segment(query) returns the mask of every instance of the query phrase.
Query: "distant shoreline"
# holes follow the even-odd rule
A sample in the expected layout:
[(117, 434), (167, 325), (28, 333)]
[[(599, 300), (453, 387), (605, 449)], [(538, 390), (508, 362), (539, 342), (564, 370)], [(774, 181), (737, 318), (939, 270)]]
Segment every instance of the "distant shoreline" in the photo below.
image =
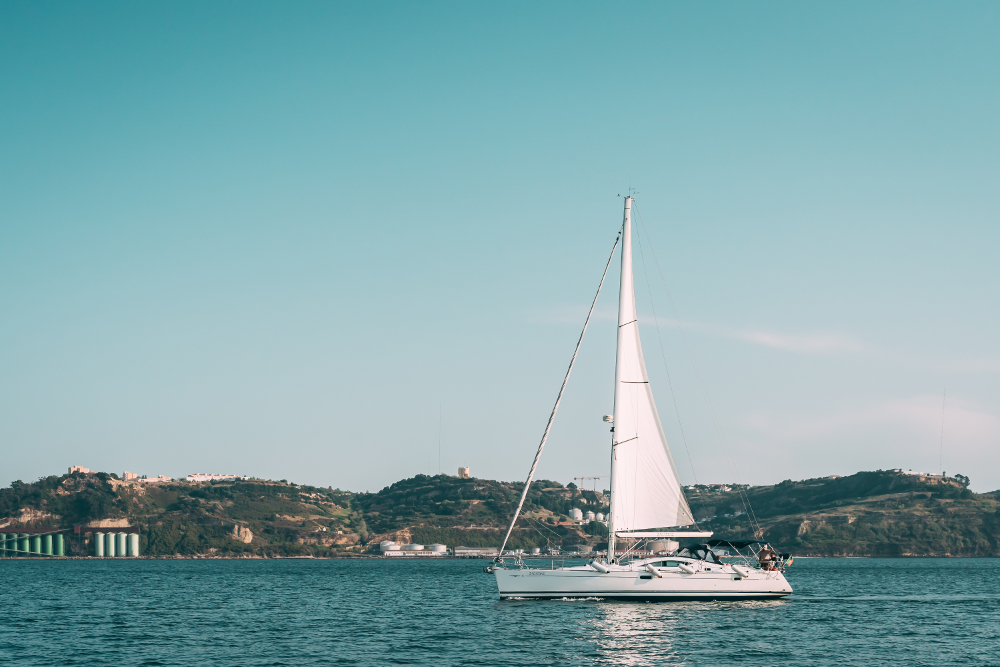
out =
[[(493, 560), (488, 557), (466, 557), (446, 556), (399, 558), (389, 558), (376, 554), (353, 554), (332, 556), (274, 556), (270, 557), (256, 556), (161, 556), (115, 557), (72, 556), (56, 557), (29, 557), (17, 556), (0, 558), (0, 563), (7, 561), (92, 561), (96, 562), (141, 561), (222, 560), (232, 561), (307, 560), (374, 560), (390, 562), (422, 562), (448, 560), (470, 561)], [(836, 559), (840, 560), (861, 559), (884, 560), (935, 559), (997, 559), (997, 556), (910, 555), (896, 556), (817, 556), (813, 555), (803, 556), (792, 554), (795, 559)], [(528, 557), (522, 560), (542, 561), (547, 560), (588, 560), (584, 557), (562, 556)]]

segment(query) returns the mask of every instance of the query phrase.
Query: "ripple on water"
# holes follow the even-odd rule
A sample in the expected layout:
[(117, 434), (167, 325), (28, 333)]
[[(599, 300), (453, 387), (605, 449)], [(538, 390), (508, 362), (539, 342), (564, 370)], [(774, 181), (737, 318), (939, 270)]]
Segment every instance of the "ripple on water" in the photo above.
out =
[(597, 600), (577, 601), (498, 600), (493, 576), (485, 575), (478, 561), (299, 560), (283, 561), (0, 561), (4, 582), (4, 619), (0, 626), (0, 665), (247, 665), (642, 665), (850, 665), (895, 664), (944, 666), (997, 664), (1000, 653), (1000, 593), (996, 592), (1000, 561), (931, 559), (867, 560), (802, 559), (790, 569), (789, 578), (796, 592), (783, 601), (636, 603)]

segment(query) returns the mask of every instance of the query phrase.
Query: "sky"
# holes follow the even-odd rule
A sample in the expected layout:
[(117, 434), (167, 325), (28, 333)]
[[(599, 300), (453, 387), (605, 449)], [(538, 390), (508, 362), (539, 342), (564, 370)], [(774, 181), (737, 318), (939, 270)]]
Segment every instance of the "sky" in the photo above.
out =
[[(975, 491), (1000, 489), (1000, 324), (997, 249), (1000, 245), (1000, 4), (901, 2), (783, 3), (543, 3), (1, 2), (0, 15), (0, 484), (63, 473), (70, 465), (153, 476), (215, 471), (372, 492), (400, 479), (470, 466), (474, 477), (524, 480), (621, 222), (624, 193), (636, 191), (636, 287), (644, 354), (664, 427), (683, 483), (768, 483), (889, 468), (967, 474)], [(609, 475), (611, 435), (600, 417), (612, 410), (618, 258), (616, 254), (539, 468), (538, 476), (561, 481)]]

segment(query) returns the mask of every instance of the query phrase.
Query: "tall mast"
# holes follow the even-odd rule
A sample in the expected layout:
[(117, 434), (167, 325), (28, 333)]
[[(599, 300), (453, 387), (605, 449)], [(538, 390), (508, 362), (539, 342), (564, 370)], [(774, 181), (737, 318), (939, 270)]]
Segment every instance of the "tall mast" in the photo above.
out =
[(622, 349), (623, 326), (636, 320), (632, 271), (631, 222), (631, 196), (626, 196), (624, 204), (623, 223), (618, 326), (614, 402), (614, 421), (612, 427), (611, 469), (611, 494), (608, 523), (609, 534), (608, 551), (608, 561), (615, 559), (615, 545), (614, 506), (617, 495), (615, 478), (615, 445), (616, 441), (615, 426), (618, 421), (622, 380), (624, 365), (621, 357)]

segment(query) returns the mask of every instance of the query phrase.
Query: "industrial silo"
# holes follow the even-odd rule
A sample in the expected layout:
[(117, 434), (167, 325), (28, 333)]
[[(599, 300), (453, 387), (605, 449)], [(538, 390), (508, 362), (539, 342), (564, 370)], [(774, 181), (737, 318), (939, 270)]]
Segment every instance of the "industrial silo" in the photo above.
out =
[(573, 520), (583, 520), (583, 513), (581, 509), (577, 508), (570, 508), (570, 518)]
[(17, 551), (20, 552), (16, 555), (23, 555), (29, 552), (29, 538), (28, 534), (24, 533), (19, 533), (17, 541)]
[(33, 535), (30, 539), (30, 546), (29, 551), (34, 554), (38, 554), (41, 553), (41, 536), (37, 535)]
[(115, 534), (110, 532), (105, 535), (105, 547), (104, 552), (105, 557), (116, 557), (115, 542)]
[(53, 555), (53, 538), (52, 534), (47, 534), (42, 536), (42, 553), (49, 556)]
[(7, 549), (6, 538), (7, 537), (6, 533), (0, 533), (0, 557), (7, 556), (6, 549)]
[(428, 546), (427, 550), (433, 553), (446, 553), (447, 549), (446, 545), (442, 544), (435, 543)]
[(115, 552), (116, 556), (121, 557), (126, 556), (126, 533), (115, 533)]
[(64, 541), (64, 537), (62, 533), (58, 533), (60, 534), (55, 535), (55, 545), (54, 547), (55, 551), (54, 555), (61, 557), (65, 556)]
[(136, 533), (132, 533), (127, 536), (128, 538), (128, 548), (127, 546), (128, 555), (132, 557), (139, 557), (139, 535)]
[(94, 557), (104, 557), (105, 553), (105, 534), (100, 532), (93, 533), (94, 551)]

